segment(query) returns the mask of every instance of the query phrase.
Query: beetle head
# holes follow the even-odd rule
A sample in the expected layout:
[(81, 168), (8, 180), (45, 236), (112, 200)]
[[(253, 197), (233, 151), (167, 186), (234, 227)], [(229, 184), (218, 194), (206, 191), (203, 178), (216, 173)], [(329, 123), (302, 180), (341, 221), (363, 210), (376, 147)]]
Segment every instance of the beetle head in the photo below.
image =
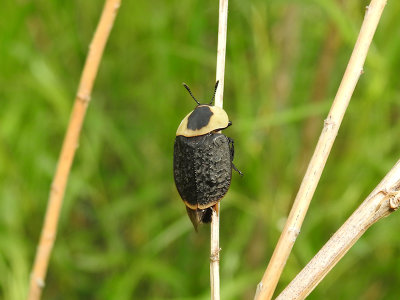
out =
[(228, 116), (225, 111), (221, 108), (216, 106), (211, 105), (214, 100), (219, 81), (217, 81), (215, 85), (214, 92), (213, 96), (209, 104), (202, 104), (195, 98), (190, 89), (185, 83), (182, 83), (197, 104), (196, 108), (185, 117), (180, 124), (176, 133), (177, 136), (183, 136), (190, 137), (203, 135), (214, 131), (218, 131), (226, 128), (231, 125)]

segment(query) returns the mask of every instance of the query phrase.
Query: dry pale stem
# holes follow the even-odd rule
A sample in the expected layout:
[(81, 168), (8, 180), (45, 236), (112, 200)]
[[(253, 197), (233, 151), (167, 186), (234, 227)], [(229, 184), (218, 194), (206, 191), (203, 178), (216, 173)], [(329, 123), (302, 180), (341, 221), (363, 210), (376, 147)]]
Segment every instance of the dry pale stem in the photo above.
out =
[(216, 79), (219, 83), (215, 98), (215, 105), (222, 108), (223, 106), (224, 79), (226, 50), (227, 32), (228, 5), (228, 0), (220, 0), (219, 5), (219, 16), (218, 39), (217, 58), (216, 75)]
[(332, 237), (277, 298), (278, 300), (297, 299), (303, 299), (308, 296), (311, 292), (326, 275), (347, 252), (369, 227), (381, 219), (399, 208), (400, 192), (400, 159), (396, 164), (380, 183)]
[(92, 89), (104, 48), (114, 21), (117, 12), (120, 5), (120, 0), (106, 0), (100, 20), (93, 38), (82, 74), (77, 94), (71, 115), (69, 123), (51, 188), (46, 213), (39, 243), (31, 275), (30, 285), (28, 297), (29, 300), (36, 300), (40, 299), (46, 276), (49, 260), (55, 239), (60, 211), (67, 182), (74, 155), (79, 143), (79, 137), (87, 107), (89, 103)]
[[(216, 73), (216, 79), (219, 83), (215, 98), (215, 106), (223, 107), (224, 76), (225, 70), (226, 43), (227, 37), (227, 28), (228, 6), (228, 0), (219, 0), (219, 15), (218, 38), (217, 54)], [(219, 265), (219, 254), (220, 250), (219, 245), (219, 228), (220, 204), (218, 203), (213, 210), (211, 226), (211, 244), (210, 267), (210, 274), (211, 296), (211, 300), (220, 300), (220, 288)]]
[(219, 208), (220, 204), (218, 203), (212, 208), (212, 217), (211, 236), (210, 241), (211, 239), (211, 244), (210, 267), (210, 273), (211, 295), (211, 299), (215, 300), (220, 299), (220, 289), (219, 266), (219, 255), (220, 251), (219, 242)]
[(355, 46), (349, 62), (328, 116), (324, 122), (324, 126), (315, 150), (308, 167), (295, 200), (287, 221), (267, 268), (262, 279), (257, 288), (255, 299), (271, 299), (279, 279), (295, 241), (300, 231), (301, 226), (318, 183), (336, 136), (344, 115), (357, 82), (363, 71), (363, 65), (371, 42), (387, 0), (372, 0), (366, 10), (366, 14)]

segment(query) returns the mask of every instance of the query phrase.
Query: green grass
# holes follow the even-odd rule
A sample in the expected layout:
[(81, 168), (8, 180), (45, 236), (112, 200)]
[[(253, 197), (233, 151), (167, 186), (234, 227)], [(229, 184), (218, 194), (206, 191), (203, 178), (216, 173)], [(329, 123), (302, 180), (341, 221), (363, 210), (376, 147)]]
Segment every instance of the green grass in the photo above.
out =
[[(199, 99), (211, 98), (215, 75), (218, 12), (217, 1), (123, 1), (100, 68), (65, 197), (57, 239), (49, 268), (43, 299), (209, 299), (209, 228), (205, 225), (196, 235), (174, 185), (172, 174), (172, 153), (175, 131), (181, 120), (195, 105), (180, 83), (186, 82)], [(236, 152), (235, 165), (245, 173), (243, 179), (234, 174), (231, 190), (222, 201), (221, 232), (221, 279), (222, 299), (251, 299), (266, 267), (302, 178), (352, 50), (368, 1), (308, 1), (233, 1), (229, 3), (228, 34), (224, 106), (234, 125), (224, 133), (235, 139)], [(24, 300), (51, 183), (87, 49), (102, 8), (102, 1), (6, 1), (0, 11), (0, 187), (0, 299)], [(283, 289), (376, 185), (399, 158), (400, 142), (400, 91), (399, 87), (400, 49), (400, 2), (388, 1), (365, 66), (300, 234), (277, 289)], [(399, 215), (394, 214), (370, 229), (314, 291), (308, 299), (398, 299), (400, 279)]]

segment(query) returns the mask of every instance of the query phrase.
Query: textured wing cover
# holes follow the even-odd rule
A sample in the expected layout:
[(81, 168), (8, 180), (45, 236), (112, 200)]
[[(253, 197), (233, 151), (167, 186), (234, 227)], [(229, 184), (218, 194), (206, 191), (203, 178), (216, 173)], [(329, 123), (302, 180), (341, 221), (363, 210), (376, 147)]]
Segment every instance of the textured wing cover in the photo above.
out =
[(206, 135), (188, 138), (183, 136), (177, 136), (174, 145), (174, 177), (177, 189), (182, 199), (193, 209), (197, 208), (204, 209), (213, 205), (225, 195), (229, 188), (231, 182), (232, 170), (232, 161), (228, 139), (225, 135), (217, 133), (211, 133)]

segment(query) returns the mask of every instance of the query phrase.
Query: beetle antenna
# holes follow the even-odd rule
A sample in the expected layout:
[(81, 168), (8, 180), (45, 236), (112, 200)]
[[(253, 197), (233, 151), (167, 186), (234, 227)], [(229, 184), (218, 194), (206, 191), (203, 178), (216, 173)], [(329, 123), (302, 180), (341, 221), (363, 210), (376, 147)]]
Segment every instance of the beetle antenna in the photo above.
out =
[(199, 101), (194, 97), (189, 87), (184, 83), (183, 84), (183, 85), (187, 90), (191, 96), (195, 101), (198, 105), (200, 105)]
[(210, 103), (209, 104), (210, 106), (213, 102), (216, 94), (216, 92), (219, 82), (219, 80), (217, 80), (215, 86), (214, 93)]

